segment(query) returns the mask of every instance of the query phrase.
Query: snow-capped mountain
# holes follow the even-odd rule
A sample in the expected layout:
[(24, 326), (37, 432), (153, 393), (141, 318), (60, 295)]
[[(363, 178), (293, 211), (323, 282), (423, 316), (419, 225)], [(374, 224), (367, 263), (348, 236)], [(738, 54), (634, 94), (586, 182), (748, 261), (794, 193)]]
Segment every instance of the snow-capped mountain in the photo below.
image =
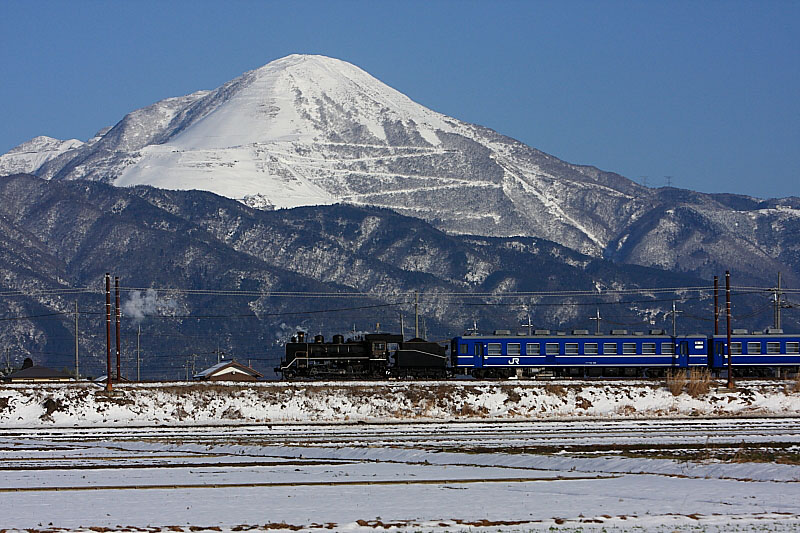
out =
[[(704, 276), (729, 268), (770, 279), (779, 271), (800, 273), (800, 244), (786, 232), (770, 228), (800, 228), (800, 200), (764, 202), (754, 198), (643, 187), (619, 175), (590, 167), (570, 164), (489, 129), (457, 120), (423, 107), (350, 63), (322, 56), (292, 55), (246, 73), (214, 90), (166, 99), (133, 112), (85, 143), (70, 141), (23, 145), (0, 157), (0, 174), (23, 170), (50, 180), (90, 179), (121, 186), (144, 184), (175, 190), (203, 189), (264, 209), (338, 203), (379, 206), (426, 220), (448, 233), (490, 236), (533, 236), (548, 239), (589, 255), (692, 272)], [(11, 167), (26, 152), (24, 168)]]
[(78, 150), (84, 143), (76, 138), (64, 141), (45, 136), (38, 136), (14, 148), (0, 157), (0, 175), (9, 175), (17, 173), (33, 173), (50, 160), (66, 152)]

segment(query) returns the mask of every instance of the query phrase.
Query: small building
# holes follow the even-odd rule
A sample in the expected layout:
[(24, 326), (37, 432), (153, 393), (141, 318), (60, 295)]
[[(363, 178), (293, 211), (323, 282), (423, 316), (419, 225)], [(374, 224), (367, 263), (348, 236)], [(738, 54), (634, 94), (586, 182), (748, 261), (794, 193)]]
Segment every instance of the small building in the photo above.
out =
[(194, 375), (192, 379), (207, 381), (255, 381), (263, 375), (248, 366), (243, 365), (233, 360), (221, 362)]
[(30, 358), (25, 358), (22, 369), (7, 375), (6, 380), (12, 383), (37, 383), (66, 382), (73, 381), (73, 376), (63, 372), (34, 364)]

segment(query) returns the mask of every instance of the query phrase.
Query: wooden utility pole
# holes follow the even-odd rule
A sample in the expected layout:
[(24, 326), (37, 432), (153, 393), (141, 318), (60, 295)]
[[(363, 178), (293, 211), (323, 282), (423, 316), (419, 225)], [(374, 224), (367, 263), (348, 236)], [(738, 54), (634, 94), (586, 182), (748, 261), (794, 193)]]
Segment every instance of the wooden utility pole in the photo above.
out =
[(111, 354), (111, 300), (110, 278), (110, 274), (106, 273), (105, 277), (106, 293), (106, 323), (107, 345), (107, 370), (106, 391), (110, 392), (112, 389), (112, 377)]

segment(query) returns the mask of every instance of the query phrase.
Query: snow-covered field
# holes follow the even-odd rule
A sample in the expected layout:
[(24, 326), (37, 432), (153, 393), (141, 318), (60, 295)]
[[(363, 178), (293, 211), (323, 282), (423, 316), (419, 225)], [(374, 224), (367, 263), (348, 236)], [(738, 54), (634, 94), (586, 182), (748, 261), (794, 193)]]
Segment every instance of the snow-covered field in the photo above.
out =
[(255, 386), (154, 384), (119, 386), (119, 395), (107, 396), (94, 385), (0, 387), (0, 529), (50, 531), (346, 531), (430, 531), (438, 533), (466, 531), (794, 531), (800, 529), (800, 417), (792, 383), (749, 382), (733, 392), (713, 389), (701, 397), (674, 396), (656, 383), (618, 383), (432, 382), (419, 384), (387, 383), (259, 384)]
[[(666, 421), (472, 423), (282, 426), (1, 430), (0, 435), (2, 528), (47, 531), (245, 531), (249, 530), (424, 531), (793, 531), (800, 527), (800, 466), (794, 459), (800, 449), (800, 418)], [(729, 449), (782, 450), (785, 464), (723, 459), (719, 452)], [(703, 459), (662, 458), (664, 452), (679, 454), (704, 449)]]
[(399, 382), (258, 383), (253, 385), (167, 383), (115, 385), (114, 395), (107, 395), (100, 386), (92, 384), (0, 387), (0, 423), (5, 427), (67, 427), (82, 426), (236, 424), (248, 423), (413, 422), (452, 420), (506, 420), (726, 416), (797, 416), (800, 412), (800, 386), (794, 382), (766, 381), (742, 381), (734, 392), (723, 389), (724, 382), (714, 384), (707, 393), (693, 397), (685, 391), (676, 397), (660, 382), (593, 382), (589, 381), (537, 382), (516, 381), (494, 382), (459, 381), (419, 383)]

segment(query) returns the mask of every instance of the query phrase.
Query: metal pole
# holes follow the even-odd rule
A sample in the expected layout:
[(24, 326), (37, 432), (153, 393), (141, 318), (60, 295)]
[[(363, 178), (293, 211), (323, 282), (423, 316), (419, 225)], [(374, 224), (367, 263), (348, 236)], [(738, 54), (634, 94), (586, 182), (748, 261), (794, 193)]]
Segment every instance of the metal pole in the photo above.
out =
[(776, 296), (776, 320), (775, 329), (781, 329), (781, 307), (782, 303), (781, 284), (781, 272), (778, 272), (778, 282)]
[(419, 318), (418, 305), (419, 295), (418, 291), (415, 291), (415, 338), (419, 338)]
[(673, 338), (676, 337), (676, 305), (674, 300), (673, 299), (672, 306), (672, 334)]
[(404, 319), (402, 313), (400, 313), (400, 322), (401, 336), (404, 340), (405, 339), (404, 328)]
[(730, 275), (729, 271), (726, 271), (726, 304), (727, 326), (727, 339), (728, 365), (727, 363), (728, 371), (727, 389), (733, 389), (735, 385), (733, 380), (732, 367), (731, 340), (731, 303), (730, 280)]
[(77, 382), (79, 379), (79, 351), (78, 328), (78, 302), (76, 299), (75, 306), (75, 378)]
[(112, 391), (112, 377), (111, 354), (111, 306), (110, 293), (111, 295), (110, 286), (110, 274), (106, 273), (105, 277), (106, 287), (106, 323), (107, 345), (107, 370), (106, 391)]
[(141, 325), (138, 326), (137, 337), (137, 382), (141, 382), (140, 375), (140, 341), (141, 329)]
[(115, 308), (116, 330), (116, 378), (118, 382), (121, 380), (121, 361), (120, 346), (121, 342), (120, 337), (120, 302), (119, 281), (119, 277), (115, 276), (114, 280), (115, 282)]
[(718, 276), (714, 276), (714, 335), (716, 336), (720, 333), (718, 332), (719, 326), (719, 307), (718, 294), (719, 290), (718, 283)]

